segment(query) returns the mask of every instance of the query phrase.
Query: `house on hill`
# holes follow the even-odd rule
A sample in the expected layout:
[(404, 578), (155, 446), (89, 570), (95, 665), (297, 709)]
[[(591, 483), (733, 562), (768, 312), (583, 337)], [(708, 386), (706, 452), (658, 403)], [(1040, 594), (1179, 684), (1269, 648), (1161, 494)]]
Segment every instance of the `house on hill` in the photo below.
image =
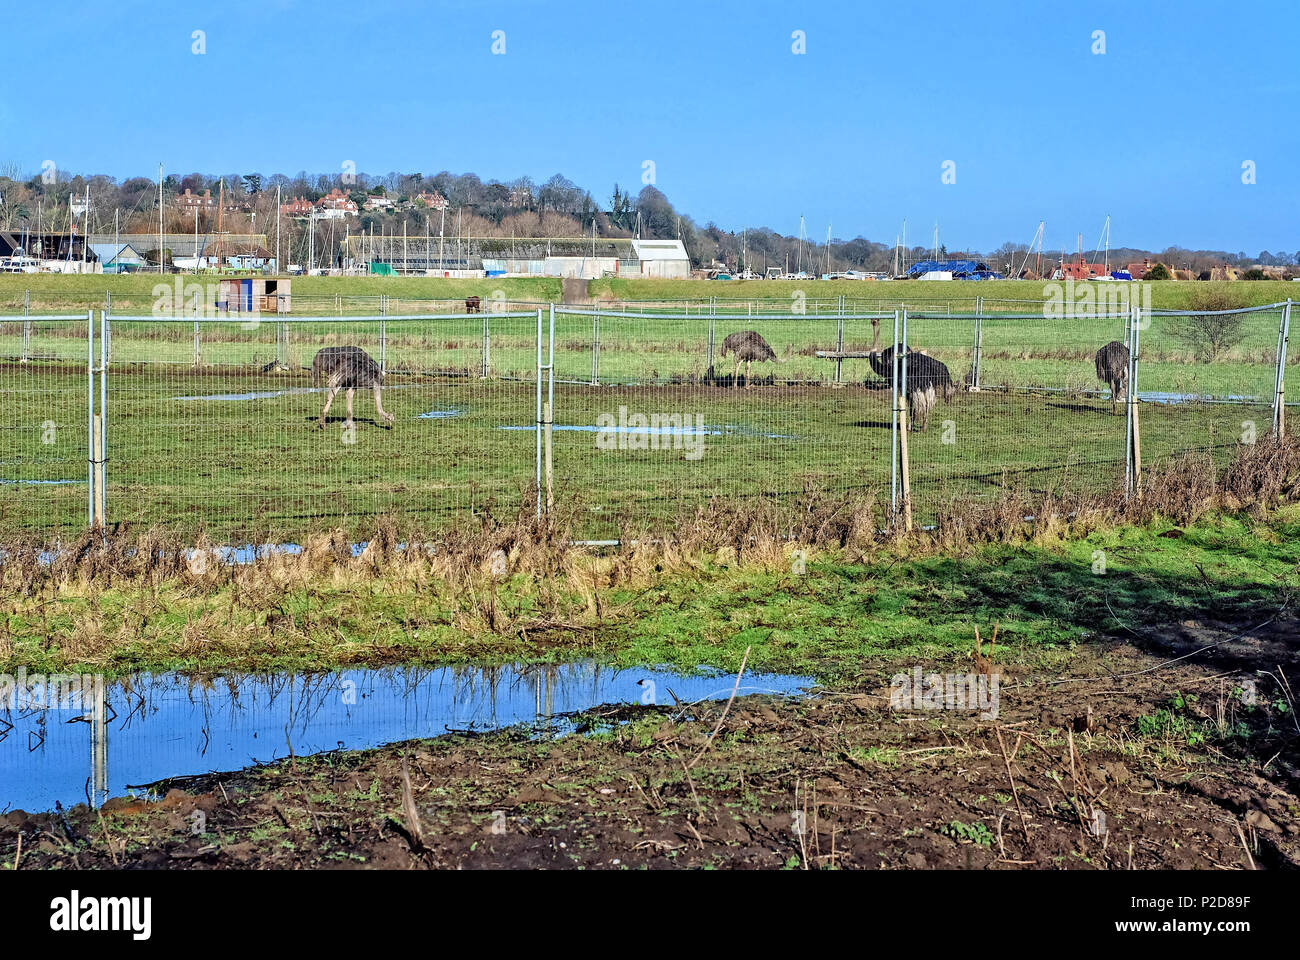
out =
[(358, 212), (358, 206), (349, 196), (335, 187), (329, 194), (317, 201), (316, 206), (320, 219), (342, 219), (349, 216), (355, 216)]
[(298, 197), (285, 204), (281, 204), (280, 211), (284, 214), (291, 217), (307, 217), (312, 213), (314, 206), (312, 202), (302, 197)]

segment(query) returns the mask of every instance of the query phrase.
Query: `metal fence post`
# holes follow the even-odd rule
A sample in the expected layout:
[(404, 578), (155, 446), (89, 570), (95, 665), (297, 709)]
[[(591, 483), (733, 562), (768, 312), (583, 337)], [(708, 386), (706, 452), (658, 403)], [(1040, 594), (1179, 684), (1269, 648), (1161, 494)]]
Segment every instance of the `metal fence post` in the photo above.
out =
[(552, 427), (554, 414), (555, 306), (553, 302), (549, 308), (549, 338), (547, 371), (548, 377), (547, 401), (545, 406), (544, 459), (544, 471), (546, 490), (546, 508), (549, 515), (553, 507), (553, 468)]
[(94, 309), (88, 311), (87, 344), (88, 348), (87, 359), (87, 426), (88, 496), (87, 527), (93, 527), (95, 519), (95, 507), (96, 501), (95, 488), (96, 472), (94, 439), (95, 431), (94, 399), (95, 391), (94, 342)]
[(837, 351), (840, 355), (836, 357), (835, 370), (835, 384), (839, 385), (842, 381), (842, 366), (843, 360), (845, 323), (844, 318), (844, 297), (841, 293), (838, 300), (837, 333)]
[(481, 354), (481, 379), (487, 379), (490, 375), (490, 328), (489, 313), (485, 312), (482, 315), (482, 322), (483, 326)]
[(593, 345), (591, 385), (599, 385), (599, 364), (600, 336), (599, 313), (597, 312), (593, 317)]
[(542, 404), (542, 380), (543, 358), (542, 323), (542, 308), (537, 308), (536, 342), (536, 443), (535, 466), (536, 504), (536, 516), (540, 520), (542, 509), (542, 419), (543, 415)]
[(1141, 462), (1140, 422), (1137, 404), (1141, 316), (1139, 305), (1135, 302), (1130, 304), (1128, 321), (1129, 331), (1129, 356), (1126, 413), (1126, 476), (1125, 480), (1126, 498), (1133, 499), (1140, 496)]
[(710, 310), (707, 320), (707, 361), (706, 370), (712, 372), (714, 367), (715, 357), (715, 344), (716, 340), (715, 329), (715, 320)]
[(1279, 330), (1273, 418), (1273, 432), (1276, 439), (1281, 440), (1285, 434), (1285, 370), (1289, 347), (1289, 325), (1292, 301), (1289, 297), (1283, 309)]
[(387, 303), (388, 297), (384, 294), (380, 306), (379, 343), (379, 364), (382, 376), (386, 371), (386, 322), (383, 318), (387, 316)]
[(910, 485), (910, 464), (908, 440), (908, 433), (911, 428), (908, 402), (908, 335), (907, 331), (908, 313), (905, 307), (902, 313), (902, 341), (900, 362), (901, 366), (901, 381), (898, 416), (899, 428), (899, 447), (900, 461), (899, 472), (905, 531), (910, 533), (912, 529), (912, 505)]
[(983, 296), (978, 296), (976, 302), (975, 332), (974, 339), (974, 353), (972, 367), (971, 388), (977, 392), (980, 388), (981, 382), (983, 307)]
[(30, 310), (30, 291), (26, 289), (24, 299), (24, 316), (22, 334), (21, 363), (25, 363), (29, 362), (30, 354), (31, 322), (29, 318)]
[(893, 346), (891, 361), (892, 366), (890, 379), (892, 420), (891, 425), (891, 517), (890, 524), (891, 530), (896, 522), (899, 505), (898, 449), (899, 445), (898, 388), (898, 352), (900, 328), (900, 312), (896, 309), (894, 313), (894, 321), (892, 342)]
[(201, 364), (200, 325), (197, 319), (194, 321), (193, 334), (193, 366), (197, 369)]
[(107, 311), (101, 311), (100, 342), (100, 406), (97, 459), (97, 481), (96, 485), (97, 507), (97, 521), (100, 528), (105, 528), (107, 523), (106, 496), (106, 484), (107, 444), (109, 426), (107, 400), (108, 372), (108, 326)]

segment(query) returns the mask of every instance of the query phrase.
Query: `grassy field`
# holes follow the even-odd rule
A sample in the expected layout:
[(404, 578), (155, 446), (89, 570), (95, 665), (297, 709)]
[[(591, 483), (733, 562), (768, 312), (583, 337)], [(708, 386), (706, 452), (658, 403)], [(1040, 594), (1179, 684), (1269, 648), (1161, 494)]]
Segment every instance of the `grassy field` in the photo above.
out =
[[(388, 370), (482, 374), (485, 326), (488, 334), (490, 376), (533, 379), (536, 365), (536, 320), (530, 316), (517, 318), (488, 314), (436, 320), (386, 321), (381, 342), (381, 325), (376, 321), (316, 320), (231, 322), (207, 320), (198, 323), (198, 361), (203, 367), (262, 366), (278, 357), (277, 342), (284, 341), (283, 358), (293, 369), (306, 368), (319, 347), (350, 342), (386, 359)], [(599, 319), (560, 311), (556, 317), (556, 372), (563, 380), (631, 384), (704, 381), (710, 375), (709, 319), (698, 315), (670, 317), (604, 316)], [(1100, 389), (1092, 359), (1099, 345), (1125, 336), (1123, 319), (1103, 317), (1049, 318), (988, 316), (981, 321), (981, 386), (1087, 391)], [(1240, 338), (1211, 362), (1200, 362), (1192, 343), (1178, 329), (1184, 319), (1155, 315), (1143, 332), (1141, 391), (1269, 400), (1274, 388), (1274, 361), (1281, 310), (1243, 313)], [(780, 362), (755, 366), (753, 376), (789, 383), (828, 383), (835, 379), (835, 363), (815, 354), (838, 347), (839, 320), (825, 315), (794, 319), (716, 317), (714, 321), (714, 374), (731, 377), (735, 362), (720, 355), (721, 340), (736, 329), (756, 329), (772, 346)], [(112, 360), (115, 364), (164, 363), (193, 365), (197, 356), (195, 321), (115, 321), (112, 325)], [(908, 342), (943, 361), (958, 382), (972, 369), (976, 336), (974, 319), (916, 316), (909, 321)], [(28, 324), (27, 357), (42, 361), (83, 362), (87, 345), (84, 321), (35, 321)], [(869, 318), (852, 318), (844, 322), (844, 349), (861, 352), (872, 348), (877, 330)], [(23, 351), (23, 320), (0, 321), (0, 358), (20, 359)], [(876, 378), (866, 359), (845, 360), (841, 380), (860, 383)], [(880, 342), (887, 345), (893, 337), (892, 318), (879, 323)], [(1300, 363), (1300, 338), (1292, 337), (1289, 361)]]
[[(357, 397), (358, 429), (345, 431), (343, 398), (337, 399), (325, 431), (315, 428), (323, 399), (305, 373), (267, 375), (179, 367), (126, 366), (114, 375), (109, 405), (109, 518), (191, 532), (202, 529), (222, 542), (257, 537), (291, 539), (326, 521), (362, 538), (382, 513), (397, 513), (433, 528), (487, 505), (511, 513), (526, 496), (535, 470), (535, 385), (519, 381), (393, 374), (384, 406), (398, 418), (392, 430), (377, 425), (370, 396)], [(580, 511), (579, 533), (596, 538), (617, 537), (644, 523), (661, 524), (718, 496), (798, 497), (811, 490), (876, 492), (888, 504), (891, 439), (888, 391), (862, 388), (783, 387), (605, 386), (558, 384), (556, 388), (555, 481), (559, 501)], [(1005, 485), (1031, 490), (1108, 491), (1122, 477), (1125, 422), (1104, 399), (986, 391), (960, 394), (937, 410), (929, 430), (911, 436), (912, 483), (921, 522), (949, 503), (998, 497)], [(4, 480), (24, 482), (0, 484), (0, 530), (33, 532), (71, 531), (85, 520), (85, 376), (75, 368), (31, 365), (3, 369), (16, 414), (2, 435)], [(1150, 466), (1179, 451), (1208, 448), (1221, 458), (1233, 450), (1247, 418), (1267, 429), (1269, 409), (1231, 404), (1144, 404), (1142, 411), (1144, 455)], [(681, 416), (702, 434), (640, 436), (649, 449), (601, 449), (595, 431), (602, 414), (617, 424), (621, 411)]]
[[(395, 512), (435, 524), (491, 504), (517, 506), (534, 477), (536, 320), (489, 315), (392, 322), (380, 323), (322, 319), (199, 323), (197, 365), (194, 321), (114, 321), (111, 331), (109, 507), (111, 519), (209, 532), (220, 539), (267, 535), (291, 538), (325, 518), (361, 537), (380, 513)], [(753, 328), (771, 343), (781, 362), (755, 366), (753, 389), (736, 389), (731, 359), (709, 356), (709, 320), (699, 315), (592, 317), (560, 312), (556, 321), (555, 472), (560, 495), (585, 510), (585, 535), (616, 537), (630, 526), (663, 521), (716, 495), (796, 496), (808, 489), (878, 491), (888, 500), (891, 438), (888, 393), (863, 359), (846, 360), (837, 390), (833, 363), (814, 354), (837, 346), (839, 320), (814, 313), (796, 319), (726, 316), (715, 319), (715, 345), (732, 329)], [(1122, 319), (990, 316), (982, 321), (980, 390), (939, 405), (929, 431), (911, 440), (912, 480), (922, 522), (945, 503), (994, 496), (1004, 481), (1039, 491), (1058, 485), (1083, 492), (1110, 489), (1123, 467), (1124, 418), (1112, 416), (1092, 365), (1098, 345), (1124, 336)], [(0, 432), (0, 530), (70, 530), (84, 520), (86, 495), (85, 329), (82, 321), (34, 321), (25, 346), (22, 320), (0, 322), (0, 389), (12, 415)], [(1144, 332), (1139, 395), (1155, 399), (1211, 396), (1231, 403), (1146, 403), (1142, 408), (1144, 456), (1150, 465), (1186, 449), (1227, 451), (1253, 427), (1258, 436), (1269, 428), (1279, 310), (1245, 314), (1240, 339), (1212, 362), (1200, 362), (1172, 318), (1156, 316)], [(322, 399), (306, 373), (320, 346), (356, 343), (387, 362), (387, 407), (399, 418), (395, 430), (376, 426), (370, 397), (358, 397), (360, 429), (344, 434), (342, 397), (325, 434), (313, 429)], [(668, 448), (599, 450), (594, 431), (600, 415), (616, 418), (629, 415), (679, 415), (704, 426), (703, 453), (696, 458), (679, 441)], [(96, 301), (111, 287), (115, 306), (149, 293), (156, 276), (0, 278), (0, 298), (33, 282), (36, 310)], [(945, 362), (959, 383), (971, 370), (976, 326), (969, 318), (917, 316), (910, 321), (909, 342)], [(301, 289), (370, 292), (491, 294), (480, 282), (377, 278), (301, 278)], [(667, 281), (598, 281), (592, 293), (632, 299), (752, 285)], [(512, 297), (556, 297), (558, 280), (503, 281)], [(844, 347), (870, 349), (876, 332), (868, 318), (845, 321)], [(1285, 284), (1239, 283), (1232, 288), (1266, 300), (1286, 293)], [(839, 282), (825, 288), (932, 289), (934, 285)], [(1156, 284), (1156, 303), (1172, 304), (1190, 284)], [(995, 284), (962, 284), (990, 295), (1008, 292)], [(485, 325), (489, 333), (488, 378), (483, 380)], [(1300, 362), (1300, 337), (1293, 337), (1290, 362)], [(881, 324), (882, 341), (892, 338), (892, 319)], [(288, 371), (263, 371), (280, 356)]]
[[(828, 302), (842, 295), (863, 309), (891, 309), (903, 302), (915, 309), (971, 310), (976, 297), (986, 298), (986, 312), (1013, 312), (1046, 299), (1043, 281), (956, 281), (940, 283), (921, 281), (779, 281), (635, 280), (601, 279), (587, 284), (591, 298), (618, 301), (682, 301), (694, 304), (714, 298), (738, 301), (730, 309), (741, 314), (757, 308), (758, 301), (769, 301), (769, 313), (782, 301), (792, 303), (798, 291), (810, 301), (808, 312), (816, 316), (836, 309)], [(296, 313), (305, 315), (356, 312), (363, 301), (349, 303), (348, 298), (371, 298), (387, 294), (393, 301), (389, 312), (430, 312), (431, 304), (417, 301), (444, 301), (437, 308), (461, 313), (465, 296), (491, 297), (499, 290), (509, 302), (561, 302), (561, 281), (557, 278), (495, 278), (476, 280), (388, 277), (296, 277), (291, 280)], [(174, 288), (177, 275), (136, 274), (132, 275), (0, 275), (0, 312), (22, 312), (25, 293), (30, 293), (31, 312), (75, 312), (103, 308), (108, 296), (117, 314), (151, 313), (156, 284), (163, 282)], [(1298, 297), (1300, 284), (1278, 281), (1219, 283), (1163, 281), (1150, 283), (1153, 309), (1191, 309), (1196, 296), (1216, 291), (1230, 296), (1236, 306), (1256, 306)], [(183, 283), (217, 283), (216, 275), (180, 275)], [(1026, 301), (1021, 306), (1001, 301)]]

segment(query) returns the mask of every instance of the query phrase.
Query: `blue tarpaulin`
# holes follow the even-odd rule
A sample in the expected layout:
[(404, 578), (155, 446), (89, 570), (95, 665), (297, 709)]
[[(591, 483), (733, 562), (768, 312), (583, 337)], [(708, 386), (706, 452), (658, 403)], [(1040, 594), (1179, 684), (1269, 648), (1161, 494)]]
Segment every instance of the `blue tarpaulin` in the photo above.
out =
[(985, 262), (974, 260), (922, 260), (912, 265), (907, 272), (907, 276), (921, 276), (930, 272), (951, 272), (954, 279), (982, 280), (987, 279), (1003, 279), (1003, 275), (994, 271)]

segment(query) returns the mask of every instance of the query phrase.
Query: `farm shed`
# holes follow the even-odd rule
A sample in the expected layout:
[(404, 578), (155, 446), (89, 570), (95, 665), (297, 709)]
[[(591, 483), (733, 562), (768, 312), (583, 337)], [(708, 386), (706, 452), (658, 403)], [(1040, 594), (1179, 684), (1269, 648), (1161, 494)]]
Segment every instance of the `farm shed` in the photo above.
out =
[(0, 231), (0, 258), (24, 254), (46, 260), (97, 261), (92, 244), (89, 252), (85, 250), (85, 236), (75, 234), (70, 237), (67, 233), (34, 233), (19, 231)]
[[(681, 239), (661, 240), (641, 240), (637, 239), (632, 241), (633, 251), (639, 263), (639, 276), (648, 278), (667, 279), (684, 279), (690, 277), (690, 262)], [(620, 264), (619, 275), (625, 272)]]
[(218, 309), (236, 313), (289, 313), (291, 309), (291, 279), (266, 279), (254, 277), (221, 279), (219, 288)]

